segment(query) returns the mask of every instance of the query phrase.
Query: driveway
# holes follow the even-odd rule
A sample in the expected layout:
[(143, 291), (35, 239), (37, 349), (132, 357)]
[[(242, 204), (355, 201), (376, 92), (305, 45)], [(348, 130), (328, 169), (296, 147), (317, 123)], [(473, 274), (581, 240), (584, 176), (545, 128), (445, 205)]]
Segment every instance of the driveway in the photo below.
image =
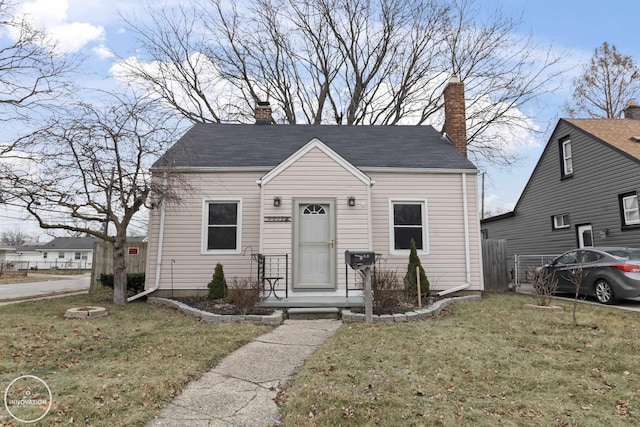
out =
[(90, 283), (90, 274), (66, 276), (51, 276), (47, 281), (26, 282), (11, 284), (0, 284), (0, 302), (23, 299), (29, 299), (47, 296), (51, 294), (68, 293), (88, 291)]

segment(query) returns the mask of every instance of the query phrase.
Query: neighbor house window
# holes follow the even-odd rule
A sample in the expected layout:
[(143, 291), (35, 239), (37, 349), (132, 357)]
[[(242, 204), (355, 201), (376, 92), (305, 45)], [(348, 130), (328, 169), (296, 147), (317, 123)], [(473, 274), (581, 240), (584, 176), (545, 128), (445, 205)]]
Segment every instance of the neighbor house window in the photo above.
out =
[(636, 192), (623, 194), (619, 196), (621, 217), (623, 226), (633, 226), (640, 225), (640, 212), (638, 198), (638, 194)]
[(43, 259), (47, 259), (48, 255), (48, 254), (47, 252), (43, 252)]
[(204, 237), (204, 251), (231, 251), (236, 252), (240, 250), (240, 232), (241, 204), (239, 200), (226, 201), (205, 201), (204, 224), (205, 224)]
[(560, 141), (562, 161), (562, 176), (567, 176), (573, 174), (573, 161), (571, 140), (565, 139)]
[(490, 238), (489, 237), (488, 229), (481, 229), (482, 239), (486, 240)]
[(81, 252), (75, 252), (74, 255), (74, 259), (77, 260), (81, 260)]
[(428, 251), (427, 238), (426, 209), (426, 201), (391, 201), (390, 205), (391, 229), (391, 250), (410, 250), (411, 240), (414, 240), (417, 251)]
[(65, 252), (59, 252), (58, 257), (60, 259), (64, 259), (65, 257)]
[(568, 214), (560, 214), (562, 215), (557, 215), (553, 216), (553, 229), (561, 229), (570, 227), (570, 223), (569, 216)]

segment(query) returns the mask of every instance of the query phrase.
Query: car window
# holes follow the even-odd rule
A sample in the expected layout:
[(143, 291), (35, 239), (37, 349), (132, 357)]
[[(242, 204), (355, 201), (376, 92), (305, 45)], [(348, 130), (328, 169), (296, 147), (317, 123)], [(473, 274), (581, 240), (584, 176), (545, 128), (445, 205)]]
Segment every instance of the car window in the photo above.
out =
[(583, 264), (595, 262), (599, 260), (604, 257), (602, 255), (595, 252), (589, 251), (580, 251), (579, 255), (578, 256), (578, 262), (583, 263)]
[(578, 262), (577, 259), (577, 253), (576, 251), (572, 251), (564, 254), (557, 258), (554, 264), (558, 265), (575, 264)]

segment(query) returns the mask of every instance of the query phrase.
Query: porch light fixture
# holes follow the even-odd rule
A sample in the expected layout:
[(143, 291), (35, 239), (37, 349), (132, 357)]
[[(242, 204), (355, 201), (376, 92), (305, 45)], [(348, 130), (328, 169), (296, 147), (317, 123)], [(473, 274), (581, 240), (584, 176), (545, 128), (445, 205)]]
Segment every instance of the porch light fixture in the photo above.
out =
[(273, 206), (276, 207), (280, 207), (281, 203), (281, 198), (279, 197), (274, 197), (273, 202)]
[(348, 198), (348, 206), (353, 207), (355, 206), (356, 202), (355, 197), (351, 196), (349, 197)]

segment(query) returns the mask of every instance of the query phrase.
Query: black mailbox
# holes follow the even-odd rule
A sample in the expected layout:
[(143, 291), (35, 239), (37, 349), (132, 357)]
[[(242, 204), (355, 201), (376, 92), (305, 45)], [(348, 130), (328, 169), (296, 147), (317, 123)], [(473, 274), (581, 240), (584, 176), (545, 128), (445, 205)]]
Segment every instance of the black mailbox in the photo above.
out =
[(355, 268), (356, 267), (366, 265), (373, 265), (375, 261), (375, 252), (365, 251), (350, 251), (348, 249), (345, 253), (345, 263)]

